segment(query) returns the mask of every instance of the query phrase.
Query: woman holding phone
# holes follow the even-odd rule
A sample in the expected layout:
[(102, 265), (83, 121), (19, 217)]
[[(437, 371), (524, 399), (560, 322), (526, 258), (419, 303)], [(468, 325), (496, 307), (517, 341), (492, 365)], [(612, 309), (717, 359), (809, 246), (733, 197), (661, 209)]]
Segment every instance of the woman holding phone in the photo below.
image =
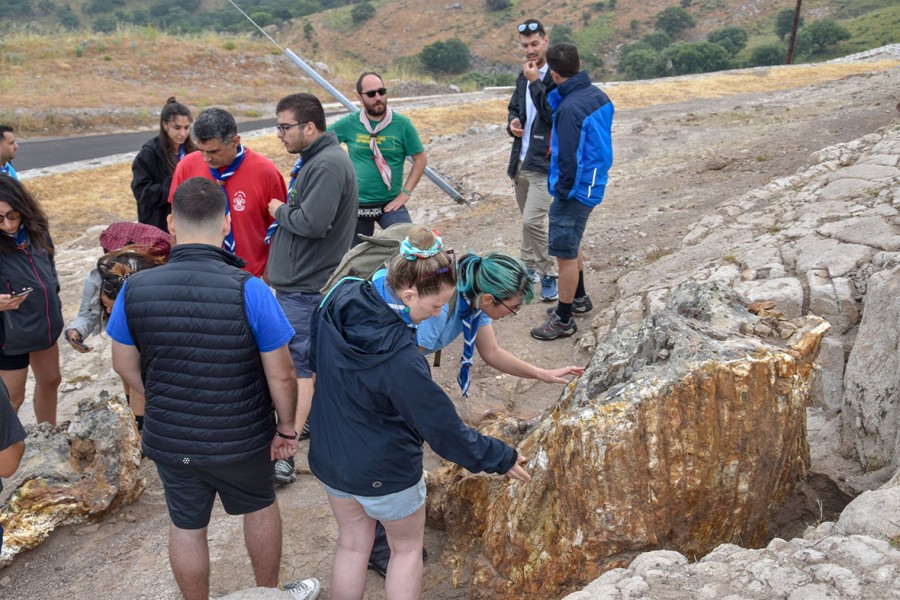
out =
[(36, 421), (56, 424), (57, 393), (61, 379), (57, 341), (63, 328), (63, 321), (52, 239), (49, 234), (48, 219), (40, 205), (28, 192), (20, 182), (10, 177), (0, 177), (0, 317), (0, 377), (8, 388), (12, 405), (17, 412), (24, 401), (26, 381), (29, 365), (36, 381), (33, 401)]

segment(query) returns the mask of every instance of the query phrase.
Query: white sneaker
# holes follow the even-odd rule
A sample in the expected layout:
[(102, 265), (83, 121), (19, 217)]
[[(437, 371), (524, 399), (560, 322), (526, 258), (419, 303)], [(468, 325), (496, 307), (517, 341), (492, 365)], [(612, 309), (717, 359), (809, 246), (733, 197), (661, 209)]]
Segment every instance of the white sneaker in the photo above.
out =
[(300, 581), (294, 581), (285, 583), (282, 587), (283, 591), (289, 594), (294, 600), (314, 600), (318, 597), (320, 590), (320, 584), (318, 580), (314, 578), (310, 578)]

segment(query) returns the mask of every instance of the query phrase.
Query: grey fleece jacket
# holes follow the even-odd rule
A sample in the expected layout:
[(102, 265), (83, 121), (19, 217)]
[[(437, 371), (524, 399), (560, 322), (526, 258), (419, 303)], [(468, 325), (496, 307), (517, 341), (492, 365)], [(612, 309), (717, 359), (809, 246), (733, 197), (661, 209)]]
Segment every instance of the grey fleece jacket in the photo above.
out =
[(287, 203), (277, 210), (276, 215), (279, 225), (272, 239), (268, 263), (268, 282), (275, 290), (287, 292), (318, 293), (349, 248), (357, 221), (358, 200), (357, 181), (350, 158), (340, 145), (334, 133), (328, 131), (300, 153), (304, 161), (294, 184), (289, 191)]

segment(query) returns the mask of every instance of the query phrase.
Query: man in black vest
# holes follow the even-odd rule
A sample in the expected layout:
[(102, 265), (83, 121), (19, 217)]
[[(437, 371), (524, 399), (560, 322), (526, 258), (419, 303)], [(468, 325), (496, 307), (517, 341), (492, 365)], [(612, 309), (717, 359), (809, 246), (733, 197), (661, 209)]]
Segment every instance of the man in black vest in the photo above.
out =
[(528, 19), (517, 26), (519, 43), (525, 55), (525, 63), (517, 79), (515, 89), (508, 106), (508, 134), (514, 138), (507, 172), (514, 184), (517, 203), (522, 215), (522, 237), (520, 255), (535, 283), (541, 285), (541, 300), (547, 303), (557, 299), (557, 264), (548, 252), (548, 212), (552, 199), (547, 188), (552, 120), (552, 110), (546, 100), (548, 94), (555, 86), (546, 62), (546, 54), (550, 40), (541, 23), (534, 19)]
[[(207, 528), (216, 494), (229, 514), (244, 516), (245, 541), (258, 587), (278, 587), (282, 542), (282, 524), (274, 490), (274, 461), (292, 456), (298, 447), (295, 417), (297, 389), (288, 345), (294, 332), (265, 283), (240, 268), (245, 262), (220, 247), (230, 227), (230, 216), (225, 214), (225, 198), (216, 182), (199, 177), (186, 180), (175, 192), (167, 227), (177, 242), (166, 265), (134, 274), (123, 284), (106, 329), (112, 339), (113, 367), (133, 389), (145, 391), (146, 409), (142, 442), (146, 456), (155, 461), (164, 489), (170, 519), (169, 554), (174, 576), (185, 600), (209, 599), (209, 558)], [(319, 581), (310, 579), (283, 586), (296, 598), (312, 600), (319, 594)]]

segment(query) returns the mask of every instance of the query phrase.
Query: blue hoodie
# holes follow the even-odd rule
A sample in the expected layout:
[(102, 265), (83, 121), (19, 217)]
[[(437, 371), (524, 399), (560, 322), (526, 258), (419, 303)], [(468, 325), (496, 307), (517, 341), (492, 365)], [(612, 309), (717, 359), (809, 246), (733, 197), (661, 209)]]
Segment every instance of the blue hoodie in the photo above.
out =
[(462, 422), (449, 396), (433, 381), (426, 359), (418, 349), (415, 333), (387, 303), (371, 281), (343, 280), (330, 294), (317, 312), (313, 328), (314, 369), (317, 378), (310, 416), (312, 427), (309, 462), (313, 474), (324, 483), (340, 491), (361, 496), (382, 496), (404, 490), (417, 484), (423, 472), (423, 442), (427, 441), (435, 453), (473, 472), (505, 473), (516, 464), (517, 451), (498, 439), (482, 435)]
[(605, 93), (593, 86), (587, 73), (582, 71), (567, 80), (548, 95), (548, 102), (555, 109), (552, 129), (550, 169), (548, 175), (548, 191), (557, 199), (566, 200), (575, 199), (592, 208), (602, 202), (613, 158), (611, 131), (614, 109), (613, 105)]

